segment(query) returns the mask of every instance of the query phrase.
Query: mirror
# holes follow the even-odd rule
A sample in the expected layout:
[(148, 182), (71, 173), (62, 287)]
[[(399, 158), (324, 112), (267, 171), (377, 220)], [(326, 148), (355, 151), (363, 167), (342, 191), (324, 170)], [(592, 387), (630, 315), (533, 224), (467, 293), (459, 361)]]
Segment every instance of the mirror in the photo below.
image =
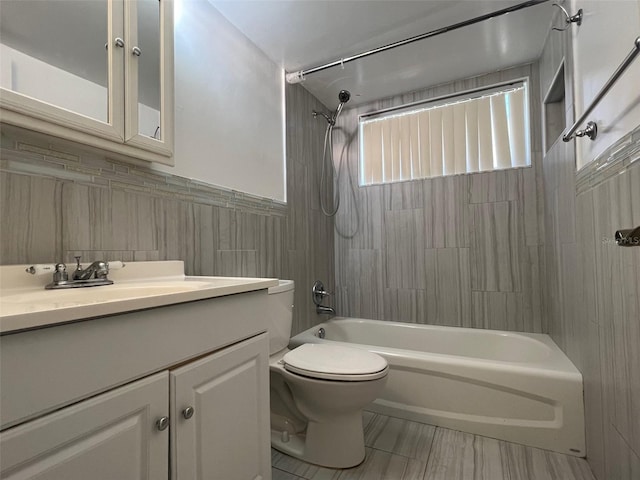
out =
[(103, 122), (109, 123), (109, 101), (108, 52), (105, 47), (108, 40), (108, 0), (67, 0), (49, 1), (27, 0), (2, 0), (2, 14), (0, 18), (0, 86), (4, 88)]
[(162, 139), (161, 122), (161, 90), (160, 51), (160, 0), (137, 0), (138, 20), (138, 46), (139, 50), (138, 63), (138, 128), (141, 135), (160, 140)]

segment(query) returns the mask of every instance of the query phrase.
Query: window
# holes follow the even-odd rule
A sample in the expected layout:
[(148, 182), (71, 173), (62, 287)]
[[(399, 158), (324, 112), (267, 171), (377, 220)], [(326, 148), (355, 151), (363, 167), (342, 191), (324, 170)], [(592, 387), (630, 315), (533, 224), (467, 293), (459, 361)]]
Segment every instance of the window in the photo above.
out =
[(359, 121), (360, 157), (360, 185), (369, 185), (459, 174), (528, 166), (531, 164), (528, 112), (527, 82), (518, 83), (421, 103), (361, 116)]

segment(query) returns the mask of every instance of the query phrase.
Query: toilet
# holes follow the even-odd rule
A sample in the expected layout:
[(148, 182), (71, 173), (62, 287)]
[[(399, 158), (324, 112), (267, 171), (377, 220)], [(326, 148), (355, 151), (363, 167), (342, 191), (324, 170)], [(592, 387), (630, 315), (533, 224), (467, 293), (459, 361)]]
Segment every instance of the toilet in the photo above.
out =
[(347, 468), (360, 464), (365, 456), (362, 416), (362, 409), (379, 395), (386, 381), (388, 370), (387, 362), (382, 356), (361, 349), (328, 344), (304, 344), (292, 350), (288, 348), (291, 331), (294, 290), (294, 281), (280, 280), (279, 285), (269, 288), (268, 329), (270, 340), (271, 443), (275, 449), (309, 463), (332, 468)]

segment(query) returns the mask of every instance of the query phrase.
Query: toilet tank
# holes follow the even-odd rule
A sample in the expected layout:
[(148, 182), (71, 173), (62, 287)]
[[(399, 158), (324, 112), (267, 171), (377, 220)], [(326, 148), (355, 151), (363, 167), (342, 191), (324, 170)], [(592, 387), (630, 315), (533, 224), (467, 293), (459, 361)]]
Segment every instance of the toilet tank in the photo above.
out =
[(270, 355), (282, 350), (288, 346), (291, 334), (294, 293), (294, 280), (279, 280), (278, 286), (268, 288), (268, 307), (265, 313), (267, 320), (267, 327), (269, 335), (270, 347)]

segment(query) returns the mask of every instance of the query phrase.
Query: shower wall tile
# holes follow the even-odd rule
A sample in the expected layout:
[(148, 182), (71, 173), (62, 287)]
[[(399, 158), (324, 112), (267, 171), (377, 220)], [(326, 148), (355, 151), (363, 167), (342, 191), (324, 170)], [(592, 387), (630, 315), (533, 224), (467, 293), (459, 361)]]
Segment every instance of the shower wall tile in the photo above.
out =
[[(585, 421), (587, 460), (598, 480), (634, 480), (640, 476), (640, 356), (637, 348), (640, 340), (640, 249), (617, 247), (613, 234), (619, 228), (630, 228), (640, 225), (640, 162), (633, 162), (640, 147), (640, 127), (624, 136), (598, 158), (576, 173), (575, 142), (556, 141), (549, 148), (542, 160), (545, 204), (544, 223), (544, 262), (541, 274), (548, 332), (582, 373), (584, 385)], [(545, 92), (564, 57), (567, 112), (567, 125), (573, 118), (570, 37), (550, 34), (540, 62), (542, 96)]]
[[(340, 315), (430, 324), (489, 327), (489, 312), (498, 312), (502, 319), (491, 323), (505, 328), (537, 332), (544, 331), (543, 296), (540, 283), (544, 265), (544, 211), (541, 146), (538, 128), (532, 128), (532, 155), (533, 167), (467, 175), (461, 175), (362, 187), (358, 185), (357, 119), (359, 114), (506, 80), (529, 77), (533, 92), (538, 88), (537, 65), (526, 65), (414, 92), (345, 110), (339, 121), (334, 148), (335, 161), (344, 167), (339, 183), (342, 207), (335, 219), (335, 275)], [(360, 260), (374, 250), (383, 264), (373, 263), (380, 282), (373, 288), (365, 287), (372, 281), (361, 273)], [(532, 126), (538, 117), (538, 104), (532, 103)], [(483, 295), (490, 292), (507, 293), (511, 295)]]
[(576, 243), (561, 245), (560, 258), (560, 315), (561, 321), (560, 330), (560, 334), (564, 340), (565, 353), (571, 358), (575, 358), (579, 364), (578, 350), (576, 343), (568, 340), (576, 338), (579, 333), (581, 319), (577, 317), (579, 297), (579, 282), (577, 282), (575, 277), (579, 269), (578, 260), (578, 249)]
[[(382, 256), (380, 250), (364, 250), (355, 249), (347, 251), (346, 259), (347, 269), (346, 288), (348, 302), (356, 308), (353, 316), (367, 318), (380, 318), (383, 312), (382, 302), (384, 293), (383, 266)], [(353, 300), (348, 296), (353, 294)]]
[[(434, 318), (437, 314), (435, 296), (428, 291), (423, 290), (403, 289), (385, 289), (382, 297), (383, 301), (384, 310), (381, 317), (388, 321), (408, 322), (413, 323), (415, 318)], [(360, 317), (371, 318), (363, 315), (359, 315)]]
[(607, 478), (604, 474), (605, 470), (604, 431), (604, 411), (603, 378), (602, 366), (605, 360), (602, 356), (604, 349), (599, 348), (603, 342), (600, 337), (604, 335), (603, 330), (594, 323), (588, 322), (583, 330), (587, 333), (579, 346), (582, 350), (582, 363), (579, 368), (583, 376), (585, 419), (585, 431), (588, 460), (596, 478), (600, 479)]
[(309, 183), (308, 180), (306, 167), (295, 162), (292, 167), (291, 171), (288, 175), (290, 178), (287, 183), (287, 192), (291, 192), (300, 204), (301, 208), (297, 208), (290, 215), (291, 226), (287, 233), (287, 248), (295, 250), (295, 249), (306, 250), (308, 246), (309, 205), (306, 192), (304, 187)]
[(423, 191), (421, 182), (416, 182), (408, 181), (382, 185), (381, 187), (383, 191), (383, 199), (386, 210), (404, 210), (421, 208), (423, 204)]
[(424, 219), (419, 210), (403, 210), (401, 211), (390, 211), (385, 214), (385, 257), (386, 287), (421, 289), (425, 289), (424, 254)]
[(497, 202), (470, 206), (472, 235), (471, 248), (472, 263), (471, 274), (471, 283), (473, 291), (489, 291), (512, 292), (521, 291), (519, 258), (520, 250), (519, 245), (521, 238), (520, 225), (521, 219), (517, 202)]
[(529, 323), (525, 317), (525, 311), (523, 295), (517, 292), (474, 292), (472, 294), (472, 326), (476, 328), (483, 328), (500, 330), (521, 331), (525, 331), (525, 324)]
[(469, 246), (468, 206), (469, 201), (468, 184), (470, 175), (457, 175), (423, 180), (424, 212), (427, 230), (426, 235), (428, 248), (447, 248), (456, 247), (460, 248)]
[(436, 273), (435, 278), (437, 278), (435, 298), (437, 307), (436, 317), (439, 324), (453, 326), (468, 326), (471, 313), (469, 249), (444, 248), (436, 250)]
[(524, 169), (512, 169), (493, 172), (488, 172), (470, 175), (470, 185), (469, 189), (470, 195), (470, 203), (474, 204), (479, 203), (484, 203), (508, 201), (518, 200), (520, 196), (523, 172), (531, 169), (529, 167)]
[(521, 185), (518, 198), (520, 208), (523, 210), (522, 215), (524, 226), (525, 244), (528, 246), (536, 246), (543, 243), (543, 234), (541, 235), (540, 226), (544, 221), (544, 208), (540, 209), (542, 195), (538, 198), (538, 180), (540, 177), (537, 173), (535, 167), (520, 170), (521, 174)]
[[(324, 126), (310, 115), (312, 110), (322, 110), (324, 106), (299, 85), (286, 87), (287, 129), (287, 172), (288, 204), (153, 170), (152, 166), (125, 163), (111, 158), (104, 152), (3, 124), (0, 136), (0, 260), (1, 264), (72, 262), (74, 255), (82, 255), (84, 261), (96, 259), (135, 261), (184, 260), (186, 273), (192, 275), (241, 275), (292, 278), (296, 283), (296, 307), (294, 311), (294, 334), (320, 322), (309, 295), (313, 281), (321, 277), (329, 291), (334, 291), (334, 222), (320, 214), (317, 200)], [(330, 175), (328, 190), (332, 192)]]
[[(349, 227), (359, 227), (356, 229), (341, 229), (347, 233), (356, 232), (354, 237), (344, 239), (348, 245), (353, 245), (353, 248), (360, 248), (364, 249), (377, 248), (382, 248), (383, 244), (384, 213), (383, 202), (383, 186), (373, 186), (358, 189), (358, 200), (345, 205), (345, 209), (339, 212), (336, 219), (336, 227), (342, 226), (342, 218), (347, 215), (352, 218)], [(337, 232), (337, 236), (342, 240), (342, 236)], [(429, 241), (425, 237), (425, 242)]]

